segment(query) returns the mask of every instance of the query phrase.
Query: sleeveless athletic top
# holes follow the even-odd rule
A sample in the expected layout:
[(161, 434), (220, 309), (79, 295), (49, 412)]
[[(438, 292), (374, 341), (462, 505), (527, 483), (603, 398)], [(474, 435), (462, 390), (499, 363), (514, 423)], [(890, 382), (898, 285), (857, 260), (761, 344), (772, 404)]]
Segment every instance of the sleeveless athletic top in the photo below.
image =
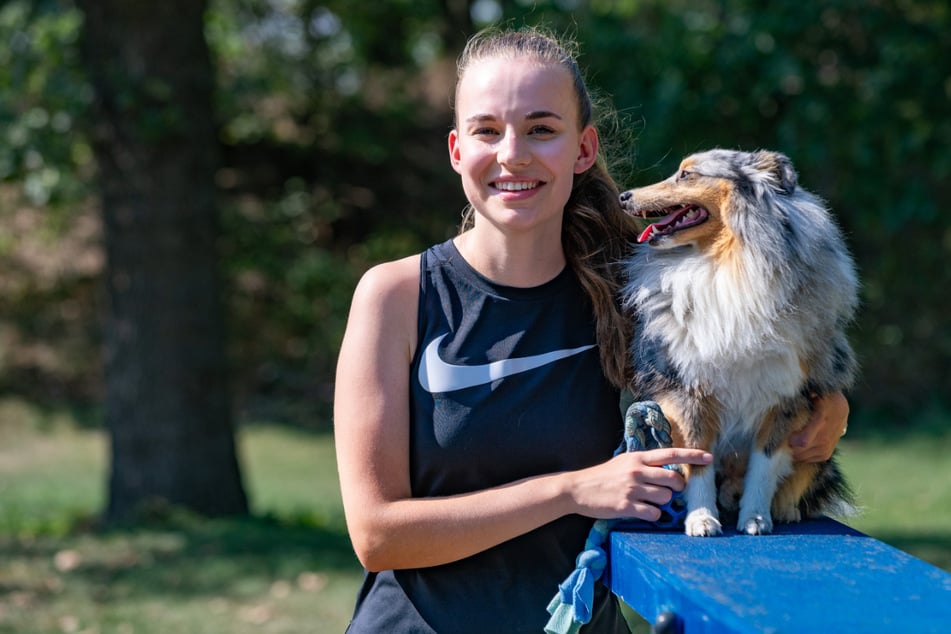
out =
[[(481, 276), (465, 262), (450, 240), (422, 253), (418, 326), (419, 344), (411, 365), (411, 417), (410, 444), (412, 493), (417, 497), (452, 495), (508, 483), (525, 477), (591, 466), (609, 459), (623, 437), (618, 393), (603, 377), (595, 344), (593, 313), (578, 281), (569, 267), (548, 283), (531, 289), (500, 286)], [(349, 634), (432, 634), (541, 633), (549, 617), (546, 608), (560, 584), (572, 571), (594, 520), (575, 515), (567, 516), (466, 559), (436, 567), (365, 574)], [(599, 582), (595, 613), (583, 632), (628, 633), (614, 596)]]

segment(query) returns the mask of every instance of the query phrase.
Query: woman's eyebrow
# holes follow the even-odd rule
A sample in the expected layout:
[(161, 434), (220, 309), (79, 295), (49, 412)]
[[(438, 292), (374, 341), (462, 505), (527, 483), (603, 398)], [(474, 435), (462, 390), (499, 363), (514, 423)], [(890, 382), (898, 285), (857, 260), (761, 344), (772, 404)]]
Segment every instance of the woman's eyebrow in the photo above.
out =
[[(538, 111), (532, 111), (526, 114), (525, 119), (528, 120), (533, 120), (551, 118), (562, 120), (562, 116), (554, 112), (545, 110), (540, 110)], [(465, 121), (468, 123), (477, 123), (497, 120), (497, 116), (486, 113), (479, 113), (466, 118)]]
[(526, 119), (530, 120), (539, 119), (550, 118), (554, 118), (560, 120), (563, 118), (560, 115), (554, 112), (541, 110), (543, 111), (534, 111), (530, 112), (526, 115)]
[(476, 123), (496, 120), (496, 116), (489, 114), (476, 114), (464, 119), (468, 123)]

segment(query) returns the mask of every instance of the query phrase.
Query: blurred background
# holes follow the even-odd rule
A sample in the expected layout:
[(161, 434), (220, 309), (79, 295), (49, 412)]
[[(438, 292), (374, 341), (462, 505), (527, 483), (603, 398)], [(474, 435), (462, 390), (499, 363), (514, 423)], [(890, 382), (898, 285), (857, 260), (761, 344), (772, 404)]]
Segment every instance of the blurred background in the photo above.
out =
[[(317, 542), (300, 542), (301, 550), (336, 552), (351, 589), (356, 582), (339, 511), (308, 507), (313, 464), (301, 457), (303, 476), (268, 468), (284, 459), (254, 458), (277, 427), (290, 448), (312, 440), (326, 464), (334, 460), (328, 442), (336, 355), (356, 279), (373, 263), (418, 252), (456, 233), (465, 200), (446, 153), (457, 53), (475, 30), (496, 23), (541, 25), (579, 41), (579, 61), (602, 103), (618, 113), (602, 130), (619, 184), (626, 189), (668, 176), (685, 154), (713, 147), (780, 150), (794, 160), (803, 185), (827, 200), (846, 233), (862, 279), (861, 305), (851, 336), (861, 362), (861, 376), (850, 394), (852, 442), (905, 444), (901, 461), (875, 463), (870, 476), (906, 479), (896, 495), (918, 500), (936, 470), (906, 473), (914, 463), (947, 468), (947, 459), (926, 452), (950, 445), (947, 427), (951, 405), (951, 220), (944, 206), (951, 202), (951, 10), (944, 0), (829, 0), (821, 3), (738, 0), (374, 0), (166, 0), (8, 0), (0, 4), (0, 284), (0, 529), (11, 539), (74, 536), (78, 525), (141, 520), (142, 508), (171, 503), (207, 516), (265, 515), (297, 545), (298, 527), (326, 531)], [(68, 459), (24, 451), (56, 439), (81, 448), (87, 431), (96, 439), (64, 478), (79, 486), (78, 472), (91, 474), (87, 493), (37, 492), (24, 484)], [(949, 568), (951, 535), (947, 516), (914, 534), (894, 528), (909, 517), (898, 509), (880, 533)], [(51, 632), (80, 628), (81, 614), (75, 621), (52, 620)], [(916, 506), (919, 519), (939, 504), (930, 496)], [(291, 590), (316, 583), (299, 568)], [(0, 633), (6, 618), (19, 604), (0, 602)], [(301, 481), (298, 498), (282, 499), (295, 476)], [(332, 463), (324, 494), (335, 496)]]
[[(355, 278), (373, 262), (412, 253), (455, 232), (464, 200), (445, 152), (456, 56), (469, 33), (491, 22), (543, 24), (576, 37), (590, 85), (622, 115), (614, 136), (617, 179), (625, 188), (666, 177), (689, 152), (714, 147), (781, 150), (794, 160), (804, 185), (827, 200), (847, 233), (863, 279), (862, 305), (852, 336), (862, 362), (862, 376), (851, 395), (854, 410), (907, 418), (909, 412), (947, 404), (951, 386), (950, 220), (945, 207), (951, 200), (951, 20), (946, 3), (925, 0), (821, 3), (691, 2), (567, 0), (540, 2), (477, 0), (346, 2), (295, 0), (221, 0), (189, 13), (207, 40), (213, 71), (208, 76), (219, 161), (214, 174), (220, 224), (216, 240), (225, 281), (233, 391), (239, 413), (279, 415), (304, 426), (326, 424), (335, 355)], [(69, 1), (9, 0), (0, 9), (0, 102), (0, 292), (0, 390), (47, 402), (100, 404), (103, 396), (102, 323), (106, 258), (93, 138), (98, 117), (89, 66), (79, 52), (84, 13)], [(142, 111), (128, 115), (153, 138), (178, 135), (170, 110), (183, 105), (161, 77), (136, 76), (137, 70), (116, 68), (110, 89)], [(163, 25), (143, 11), (151, 29), (166, 30), (169, 47), (182, 37), (182, 15), (170, 10)], [(142, 25), (113, 35), (137, 38)]]

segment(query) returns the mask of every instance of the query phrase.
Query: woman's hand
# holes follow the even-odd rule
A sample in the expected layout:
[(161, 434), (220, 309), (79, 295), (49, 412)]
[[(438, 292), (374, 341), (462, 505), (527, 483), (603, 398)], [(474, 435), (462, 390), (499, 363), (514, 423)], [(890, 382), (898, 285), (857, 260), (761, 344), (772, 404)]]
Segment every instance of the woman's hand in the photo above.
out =
[(804, 428), (790, 437), (789, 444), (791, 448), (793, 460), (799, 462), (822, 462), (830, 458), (839, 440), (846, 432), (849, 412), (849, 404), (842, 392), (835, 392), (826, 395), (813, 397), (813, 413), (811, 419)]
[(573, 512), (600, 519), (611, 519), (621, 517), (657, 521), (662, 513), (657, 507), (670, 501), (674, 491), (683, 491), (685, 484), (684, 478), (677, 472), (663, 467), (669, 464), (709, 465), (713, 460), (710, 453), (695, 449), (668, 448), (654, 450), (623, 453), (604, 463), (571, 473), (570, 497), (576, 507)]

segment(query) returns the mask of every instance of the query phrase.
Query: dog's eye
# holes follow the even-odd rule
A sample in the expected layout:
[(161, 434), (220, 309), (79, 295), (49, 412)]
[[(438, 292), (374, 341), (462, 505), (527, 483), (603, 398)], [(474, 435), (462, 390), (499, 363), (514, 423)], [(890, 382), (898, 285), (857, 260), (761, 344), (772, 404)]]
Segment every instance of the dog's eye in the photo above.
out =
[(683, 180), (689, 178), (692, 174), (693, 173), (687, 170), (681, 170), (681, 171), (678, 176), (678, 180)]

